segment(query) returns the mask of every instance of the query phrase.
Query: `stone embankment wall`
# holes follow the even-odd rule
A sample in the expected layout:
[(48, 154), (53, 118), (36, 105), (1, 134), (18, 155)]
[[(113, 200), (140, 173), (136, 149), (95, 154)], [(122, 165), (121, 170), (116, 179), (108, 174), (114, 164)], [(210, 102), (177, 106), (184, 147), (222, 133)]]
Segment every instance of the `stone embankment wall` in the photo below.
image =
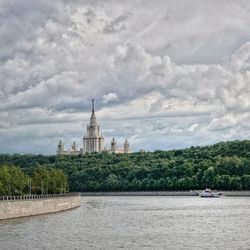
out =
[(250, 197), (250, 191), (225, 191), (222, 193), (226, 196), (231, 196), (246, 197)]
[(37, 215), (51, 213), (58, 212), (75, 208), (80, 206), (81, 203), (79, 195), (67, 195), (69, 196), (47, 197), (37, 199), (17, 200), (18, 199), (12, 200), (0, 200), (0, 220), (7, 219)]

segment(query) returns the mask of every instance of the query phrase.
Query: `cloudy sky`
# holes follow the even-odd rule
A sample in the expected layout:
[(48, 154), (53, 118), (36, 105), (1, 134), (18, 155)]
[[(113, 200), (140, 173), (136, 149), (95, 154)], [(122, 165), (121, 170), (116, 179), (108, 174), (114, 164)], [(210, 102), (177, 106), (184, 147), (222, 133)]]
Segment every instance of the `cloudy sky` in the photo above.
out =
[(36, 153), (54, 154), (58, 140), (62, 139), (69, 148), (74, 139), (80, 147), (89, 118), (91, 99), (96, 98), (96, 113), (107, 147), (112, 136), (117, 137), (120, 146), (127, 137), (134, 151), (142, 148), (146, 150), (181, 148), (196, 145), (205, 145), (227, 140), (250, 139), (250, 0), (178, 0), (137, 0), (104, 0), (40, 1), (28, 0), (0, 0), (0, 153)]

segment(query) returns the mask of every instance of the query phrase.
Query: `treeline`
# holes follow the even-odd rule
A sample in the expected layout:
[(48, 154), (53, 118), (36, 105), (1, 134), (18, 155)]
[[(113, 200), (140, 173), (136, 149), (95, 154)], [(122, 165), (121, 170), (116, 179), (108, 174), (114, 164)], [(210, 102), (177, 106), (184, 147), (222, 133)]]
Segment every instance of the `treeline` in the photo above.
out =
[(67, 191), (68, 187), (67, 178), (63, 171), (58, 169), (41, 167), (37, 167), (32, 171), (30, 176), (26, 174), (22, 171), (20, 167), (18, 167), (11, 165), (4, 164), (0, 166), (0, 196), (20, 195), (29, 194), (48, 194), (63, 193)]
[(198, 147), (192, 147), (187, 149), (177, 150), (148, 152), (142, 153), (122, 154), (94, 153), (81, 156), (54, 156), (32, 155), (0, 155), (0, 164), (12, 164), (21, 168), (25, 173), (30, 175), (33, 170), (42, 166), (51, 169), (60, 169), (67, 175), (69, 182), (69, 187), (71, 191), (107, 191), (172, 190), (179, 190), (202, 189), (206, 187), (222, 190), (250, 190), (250, 141), (234, 141), (219, 143), (212, 146)]

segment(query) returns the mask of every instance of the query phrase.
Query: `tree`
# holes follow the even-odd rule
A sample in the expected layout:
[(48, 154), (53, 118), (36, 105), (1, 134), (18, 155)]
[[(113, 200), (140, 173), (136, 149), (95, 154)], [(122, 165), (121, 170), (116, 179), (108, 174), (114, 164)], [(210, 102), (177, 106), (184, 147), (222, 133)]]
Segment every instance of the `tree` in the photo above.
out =
[(119, 186), (119, 182), (117, 176), (114, 174), (110, 174), (107, 178), (105, 182), (105, 186), (107, 190), (117, 190), (118, 186)]
[(0, 166), (0, 195), (20, 195), (25, 193), (25, 188), (27, 191), (28, 180), (28, 176), (27, 176), (23, 173), (19, 167), (17, 167), (9, 165), (4, 165)]
[(213, 187), (214, 177), (214, 167), (210, 166), (207, 170), (204, 171), (203, 178), (203, 183), (205, 183), (206, 187)]
[(68, 189), (67, 177), (66, 176), (61, 169), (54, 169), (42, 167), (37, 167), (39, 168), (35, 169), (32, 175), (32, 182), (33, 184), (32, 189), (34, 193), (42, 194), (55, 193), (65, 193)]
[(240, 177), (236, 177), (234, 176), (230, 178), (230, 180), (229, 185), (231, 190), (241, 190), (242, 188), (241, 181)]
[(241, 181), (242, 189), (246, 190), (250, 190), (250, 175), (244, 175), (241, 177)]

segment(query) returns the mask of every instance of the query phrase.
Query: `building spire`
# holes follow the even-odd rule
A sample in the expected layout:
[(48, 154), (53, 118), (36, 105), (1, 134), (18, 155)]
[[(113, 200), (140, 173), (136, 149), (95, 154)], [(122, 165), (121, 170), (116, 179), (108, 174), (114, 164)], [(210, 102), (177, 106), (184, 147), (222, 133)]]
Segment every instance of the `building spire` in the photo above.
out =
[(95, 106), (95, 101), (96, 100), (92, 99), (92, 113), (96, 112), (95, 111), (95, 107), (94, 104)]
[(95, 101), (96, 100), (92, 99), (92, 111), (90, 119), (90, 126), (97, 126), (96, 118), (95, 113)]

